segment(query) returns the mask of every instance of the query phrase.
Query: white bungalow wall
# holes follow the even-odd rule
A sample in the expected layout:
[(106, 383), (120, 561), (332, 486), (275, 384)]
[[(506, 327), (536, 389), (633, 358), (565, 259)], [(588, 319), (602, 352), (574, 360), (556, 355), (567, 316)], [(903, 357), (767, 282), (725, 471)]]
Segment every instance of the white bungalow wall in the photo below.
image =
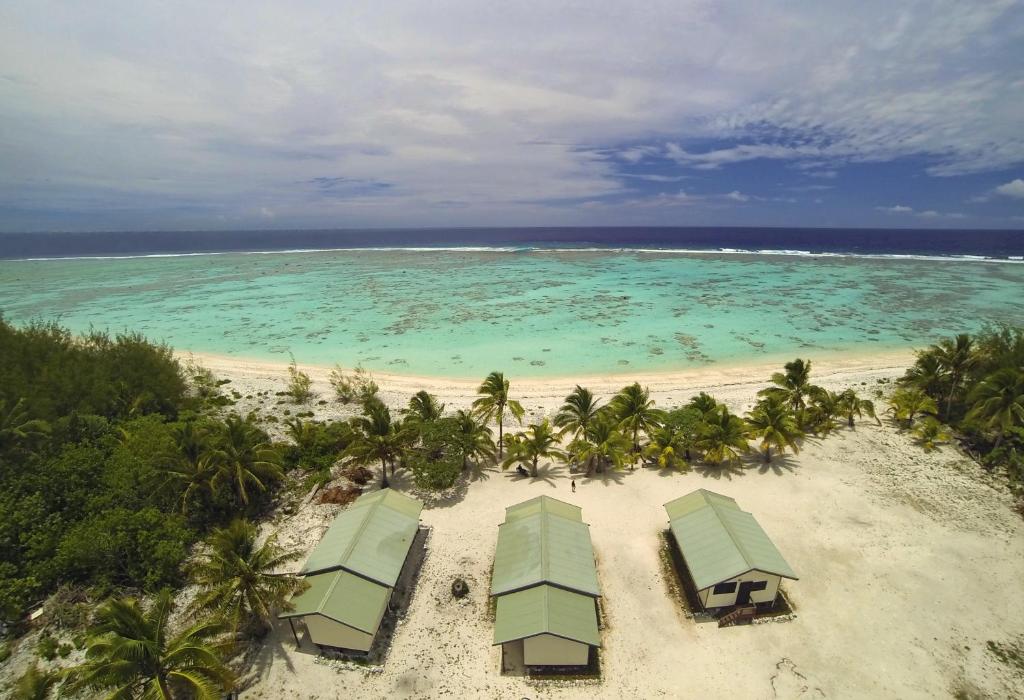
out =
[(359, 651), (368, 651), (372, 644), (374, 636), (353, 628), (321, 615), (309, 615), (302, 618), (306, 625), (311, 639), (315, 644)]
[(547, 634), (543, 634), (525, 639), (523, 643), (524, 657), (524, 663), (529, 666), (540, 665), (554, 665), (558, 666), (579, 665), (586, 665), (589, 660), (589, 645)]
[(766, 589), (759, 591), (751, 591), (749, 600), (753, 603), (769, 603), (775, 600), (781, 580), (780, 576), (754, 570), (721, 583), (736, 582), (736, 590), (732, 593), (715, 595), (713, 592), (714, 586), (700, 590), (698, 594), (704, 608), (715, 608), (735, 605), (739, 594), (740, 583), (747, 581), (767, 581)]

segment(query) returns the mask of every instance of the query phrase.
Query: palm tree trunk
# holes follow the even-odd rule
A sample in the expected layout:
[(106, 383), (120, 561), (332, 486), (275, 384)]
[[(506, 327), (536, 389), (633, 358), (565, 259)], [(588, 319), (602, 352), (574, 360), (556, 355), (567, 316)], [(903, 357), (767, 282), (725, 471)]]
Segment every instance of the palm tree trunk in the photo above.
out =
[(157, 671), (156, 680), (160, 689), (161, 697), (167, 700), (173, 700), (173, 696), (170, 689), (167, 679), (163, 671)]
[(498, 456), (500, 461), (503, 456), (503, 409), (498, 415), (499, 438), (498, 442), (499, 452)]
[(532, 463), (531, 476), (535, 479), (538, 475), (538, 457), (534, 457)]
[(385, 459), (381, 458), (382, 469), (381, 473), (382, 475), (381, 488), (383, 489), (389, 487), (389, 482), (387, 476), (387, 464)]
[(951, 412), (952, 402), (958, 386), (959, 378), (957, 375), (953, 375), (953, 379), (951, 389), (947, 399), (946, 405), (945, 418), (948, 422)]
[(594, 467), (594, 460), (593, 456), (588, 457), (586, 464), (586, 469), (585, 473), (587, 477), (592, 476)]
[(997, 438), (993, 446), (992, 451), (998, 450), (1006, 434), (1001, 430), (998, 434)]
[(855, 425), (854, 420), (854, 414), (851, 412), (848, 416), (848, 427), (853, 428), (854, 428)]
[(766, 446), (765, 450), (764, 461), (766, 463), (770, 463), (771, 461), (771, 448), (770, 446)]

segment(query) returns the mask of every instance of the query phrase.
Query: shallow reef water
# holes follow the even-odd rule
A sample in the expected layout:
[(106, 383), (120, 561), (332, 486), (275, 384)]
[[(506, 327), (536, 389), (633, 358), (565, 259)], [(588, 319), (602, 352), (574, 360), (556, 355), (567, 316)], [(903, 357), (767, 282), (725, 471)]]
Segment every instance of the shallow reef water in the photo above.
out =
[(232, 254), (153, 258), (0, 261), (0, 312), (10, 321), (56, 320), (73, 329), (137, 330), (180, 349), (287, 361), (290, 352), (300, 363), (367, 367), (381, 371), (451, 377), (478, 377), (494, 369), (532, 377), (688, 369), (712, 364), (781, 359), (804, 353), (868, 352), (925, 345), (942, 335), (977, 330), (988, 322), (1024, 323), (1024, 265), (960, 261), (766, 255), (667, 254), (630, 251), (544, 252), (420, 250), (350, 250), (271, 254)]

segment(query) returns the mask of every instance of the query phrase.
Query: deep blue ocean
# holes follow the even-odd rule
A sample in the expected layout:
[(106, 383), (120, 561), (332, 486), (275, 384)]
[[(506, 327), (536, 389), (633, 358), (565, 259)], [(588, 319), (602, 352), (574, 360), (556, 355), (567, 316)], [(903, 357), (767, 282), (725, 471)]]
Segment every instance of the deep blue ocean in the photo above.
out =
[(56, 233), (0, 234), (0, 259), (141, 255), (392, 247), (496, 247), (641, 248), (710, 251), (825, 253), (872, 255), (973, 256), (1002, 259), (1024, 257), (1024, 231), (986, 230), (835, 229), (773, 228), (703, 228), (581, 227), (577, 228), (491, 228), (235, 231)]

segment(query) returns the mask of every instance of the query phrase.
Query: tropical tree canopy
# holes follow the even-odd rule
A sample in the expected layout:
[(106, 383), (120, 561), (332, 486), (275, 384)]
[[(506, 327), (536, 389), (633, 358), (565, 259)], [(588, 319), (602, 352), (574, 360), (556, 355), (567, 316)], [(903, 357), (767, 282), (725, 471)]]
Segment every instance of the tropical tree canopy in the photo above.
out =
[(730, 413), (727, 407), (722, 405), (717, 410), (706, 416), (700, 430), (697, 444), (704, 454), (704, 460), (712, 464), (719, 464), (723, 462), (738, 463), (742, 455), (749, 450), (749, 427), (743, 419)]
[(498, 443), (498, 453), (500, 459), (503, 455), (504, 441), (503, 423), (506, 411), (521, 425), (525, 411), (519, 402), (509, 398), (510, 382), (504, 377), (503, 373), (495, 371), (490, 373), (478, 389), (479, 398), (474, 401), (472, 405), (474, 410), (486, 421), (496, 421), (499, 430)]
[(688, 471), (687, 457), (690, 441), (684, 430), (674, 423), (667, 423), (651, 432), (649, 443), (644, 447), (643, 455), (661, 468), (675, 468), (681, 471)]
[(894, 419), (909, 427), (917, 416), (923, 414), (935, 414), (939, 411), (936, 401), (919, 388), (912, 387), (897, 389), (890, 398), (889, 403), (891, 407), (887, 410), (893, 414)]
[(358, 464), (371, 464), (379, 461), (381, 466), (381, 488), (388, 488), (387, 466), (390, 461), (394, 460), (405, 438), (399, 434), (398, 426), (392, 421), (390, 409), (378, 399), (365, 402), (363, 415), (352, 417), (353, 439), (344, 454)]
[(570, 458), (575, 462), (584, 464), (588, 477), (595, 470), (602, 474), (608, 467), (617, 470), (622, 469), (630, 458), (630, 438), (622, 432), (618, 421), (606, 406), (598, 412), (578, 438), (572, 441), (568, 448)]
[(507, 457), (502, 464), (503, 469), (517, 463), (529, 465), (532, 478), (537, 478), (540, 459), (564, 459), (565, 455), (558, 446), (559, 440), (558, 434), (548, 419), (544, 419), (540, 423), (529, 426), (526, 431), (506, 436)]
[(200, 621), (174, 635), (167, 625), (173, 606), (172, 593), (164, 588), (147, 609), (135, 598), (113, 599), (99, 607), (86, 641), (85, 662), (71, 673), (71, 691), (88, 689), (108, 691), (111, 698), (143, 698), (157, 700), (174, 700), (180, 698), (195, 698), (199, 700), (217, 700), (233, 686), (233, 676), (220, 658), (225, 643), (215, 641), (224, 631), (222, 624), (211, 619)]
[(972, 405), (966, 419), (976, 421), (986, 429), (996, 434), (996, 448), (1001, 443), (1004, 437), (1012, 428), (1024, 426), (1024, 372), (1013, 368), (1000, 369), (987, 377), (974, 388), (968, 398)]
[(774, 447), (779, 453), (783, 453), (787, 447), (795, 453), (799, 452), (798, 441), (803, 434), (787, 404), (777, 397), (765, 397), (748, 413), (747, 420), (750, 435), (761, 440), (760, 448), (764, 451), (764, 462), (770, 462), (772, 457), (771, 451)]
[(789, 404), (795, 412), (806, 407), (806, 399), (811, 393), (810, 373), (811, 369), (811, 361), (798, 358), (785, 364), (783, 373), (774, 373), (770, 380), (775, 386), (760, 390), (759, 395), (769, 397), (774, 397), (785, 403)]
[(403, 410), (406, 420), (415, 423), (430, 422), (440, 419), (444, 413), (445, 405), (438, 400), (437, 397), (422, 389), (414, 395), (410, 400), (407, 409)]
[(262, 630), (269, 626), (276, 610), (285, 609), (287, 599), (301, 583), (294, 577), (282, 575), (284, 566), (301, 557), (301, 552), (287, 552), (278, 545), (276, 535), (272, 535), (261, 544), (257, 544), (258, 531), (255, 525), (244, 519), (238, 519), (221, 529), (216, 529), (206, 538), (207, 552), (192, 566), (192, 580), (200, 589), (194, 604), (195, 609), (214, 612), (224, 617), (235, 629), (256, 623)]
[(214, 485), (230, 484), (241, 503), (248, 504), (253, 490), (265, 491), (269, 483), (283, 477), (280, 454), (273, 449), (266, 434), (256, 426), (252, 414), (243, 418), (235, 413), (225, 418), (218, 440), (216, 464), (218, 471), (213, 480)]
[(866, 415), (881, 424), (876, 415), (874, 405), (870, 400), (860, 398), (852, 388), (847, 388), (837, 396), (837, 406), (840, 414), (847, 419), (848, 425), (851, 428), (855, 426), (855, 417), (859, 418)]
[(609, 405), (611, 410), (622, 428), (631, 434), (632, 440), (632, 450), (637, 456), (641, 451), (639, 435), (645, 433), (660, 425), (664, 418), (664, 413), (654, 407), (655, 403), (650, 397), (649, 389), (642, 387), (638, 382), (625, 387), (614, 396)]
[(593, 421), (599, 409), (600, 401), (596, 399), (590, 390), (576, 385), (573, 391), (566, 397), (564, 402), (554, 419), (554, 424), (576, 438), (587, 429), (588, 425)]

